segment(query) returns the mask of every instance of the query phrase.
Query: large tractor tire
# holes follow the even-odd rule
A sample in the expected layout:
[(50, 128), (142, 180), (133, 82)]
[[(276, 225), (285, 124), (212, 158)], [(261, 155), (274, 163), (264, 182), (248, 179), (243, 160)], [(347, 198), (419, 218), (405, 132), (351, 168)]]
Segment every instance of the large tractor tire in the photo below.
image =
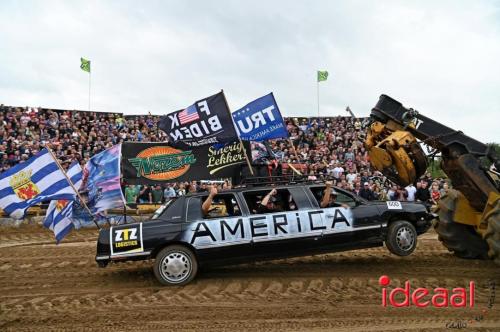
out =
[(488, 224), (487, 233), (486, 231), (485, 238), (489, 247), (488, 255), (492, 259), (498, 264), (500, 265), (500, 199), (496, 204), (494, 208), (490, 211), (486, 217), (486, 220)]
[[(435, 230), (438, 234), (438, 238), (449, 251), (454, 253), (457, 257), (469, 259), (488, 259), (488, 243), (475, 230), (473, 226), (457, 223), (453, 219), (458, 192), (450, 189), (449, 193), (440, 200), (437, 212), (439, 218), (435, 221), (434, 226)], [(497, 238), (500, 233), (496, 231)]]

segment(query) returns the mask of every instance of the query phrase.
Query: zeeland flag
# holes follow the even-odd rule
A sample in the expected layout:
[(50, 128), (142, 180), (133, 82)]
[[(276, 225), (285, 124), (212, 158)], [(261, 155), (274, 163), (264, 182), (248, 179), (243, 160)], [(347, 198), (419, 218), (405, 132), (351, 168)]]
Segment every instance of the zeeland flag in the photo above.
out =
[(165, 132), (169, 137), (170, 142), (175, 143), (182, 143), (190, 147), (194, 147), (213, 144), (231, 142), (237, 139), (237, 135), (232, 121), (230, 112), (223, 92), (221, 92), (198, 101), (184, 109), (168, 114), (160, 119), (159, 128)]
[[(52, 200), (49, 205), (43, 225), (47, 228), (53, 231), (56, 239), (56, 243), (58, 243), (75, 228), (72, 217), (74, 200), (61, 199), (59, 200)], [(82, 182), (82, 168), (78, 162), (74, 162), (68, 170), (67, 174), (74, 186), (78, 191)]]
[(285, 138), (289, 137), (286, 127), (275, 99), (273, 93), (269, 93), (269, 94), (254, 100), (232, 114), (234, 122), (240, 138), (243, 140), (260, 141), (277, 138)]
[(0, 208), (12, 218), (16, 219), (20, 219), (24, 218), (28, 208), (44, 201), (56, 200), (60, 199), (73, 200), (76, 194), (71, 186), (62, 170), (60, 169), (52, 155), (47, 149), (43, 149), (36, 155), (25, 162), (17, 165), (0, 174)]
[(118, 144), (92, 157), (86, 164), (83, 171), (83, 177), (81, 189), (88, 197), (87, 205), (93, 213), (97, 213), (114, 208), (120, 208), (124, 206), (124, 198), (121, 190), (120, 177), (121, 144)]

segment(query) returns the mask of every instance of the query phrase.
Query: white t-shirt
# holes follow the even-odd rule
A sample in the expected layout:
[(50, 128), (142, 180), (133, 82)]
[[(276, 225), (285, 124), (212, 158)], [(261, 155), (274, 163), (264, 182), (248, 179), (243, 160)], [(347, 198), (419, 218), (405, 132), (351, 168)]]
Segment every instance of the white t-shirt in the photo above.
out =
[(336, 178), (340, 178), (342, 174), (344, 171), (345, 170), (341, 167), (335, 167), (333, 170), (333, 176)]
[(406, 190), (408, 194), (407, 201), (415, 201), (415, 194), (417, 190), (416, 189), (413, 185), (408, 185), (410, 186), (405, 187), (405, 191)]
[(355, 181), (357, 177), (357, 174), (353, 173), (349, 173), (351, 174), (347, 174), (346, 177), (346, 178), (349, 183), (353, 183), (353, 181)]

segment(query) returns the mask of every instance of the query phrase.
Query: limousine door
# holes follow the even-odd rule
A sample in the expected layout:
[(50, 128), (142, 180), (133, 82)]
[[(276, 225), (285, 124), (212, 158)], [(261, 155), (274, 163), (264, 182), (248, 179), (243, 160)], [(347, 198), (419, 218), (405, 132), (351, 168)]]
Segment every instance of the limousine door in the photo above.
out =
[[(252, 255), (252, 243), (251, 239), (248, 235), (247, 217), (242, 213), (241, 204), (238, 197), (233, 193), (229, 193), (215, 196), (214, 202), (220, 202), (224, 201), (233, 204), (233, 211), (230, 212), (226, 211), (214, 216), (209, 215), (205, 217), (202, 214), (201, 207), (204, 197), (188, 197), (186, 222), (183, 226), (183, 240), (196, 249), (196, 253), (200, 262), (207, 261), (228, 261), (237, 260)], [(218, 208), (224, 208), (221, 204)]]
[(296, 188), (278, 189), (282, 192), (286, 190), (290, 194), (297, 209), (280, 212), (261, 214), (251, 214), (249, 218), (250, 225), (253, 230), (252, 236), (253, 242), (253, 256), (260, 258), (276, 258), (294, 256), (305, 254), (313, 250), (317, 247), (321, 245), (321, 241), (323, 229), (323, 220), (321, 214), (321, 210), (313, 208), (309, 199), (301, 187), (294, 187)]

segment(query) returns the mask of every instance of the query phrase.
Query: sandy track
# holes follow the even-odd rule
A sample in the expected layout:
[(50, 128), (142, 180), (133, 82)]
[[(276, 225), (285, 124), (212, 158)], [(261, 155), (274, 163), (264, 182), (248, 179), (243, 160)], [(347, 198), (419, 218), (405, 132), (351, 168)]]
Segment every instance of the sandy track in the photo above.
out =
[[(103, 269), (98, 268), (94, 261), (96, 231), (75, 231), (64, 244), (55, 247), (51, 233), (39, 227), (27, 226), (18, 229), (0, 228), (0, 330), (10, 331), (83, 330), (116, 331), (131, 330), (193, 330), (216, 331), (265, 330), (334, 330), (354, 331), (445, 330), (448, 322), (459, 320), (467, 322), (467, 330), (500, 330), (500, 298), (490, 311), (486, 307), (491, 292), (487, 285), (491, 279), (500, 285), (500, 269), (489, 261), (474, 261), (458, 259), (448, 253), (437, 240), (436, 234), (431, 232), (421, 237), (417, 251), (408, 258), (400, 258), (389, 254), (385, 248), (378, 248), (341, 253), (203, 270), (193, 283), (183, 287), (162, 287), (155, 280), (150, 261), (115, 264)], [(466, 287), (471, 279), (477, 284), (475, 309), (433, 308), (381, 308), (381, 288), (378, 284), (378, 277), (383, 274), (391, 276), (391, 289), (410, 279), (412, 287)]]

